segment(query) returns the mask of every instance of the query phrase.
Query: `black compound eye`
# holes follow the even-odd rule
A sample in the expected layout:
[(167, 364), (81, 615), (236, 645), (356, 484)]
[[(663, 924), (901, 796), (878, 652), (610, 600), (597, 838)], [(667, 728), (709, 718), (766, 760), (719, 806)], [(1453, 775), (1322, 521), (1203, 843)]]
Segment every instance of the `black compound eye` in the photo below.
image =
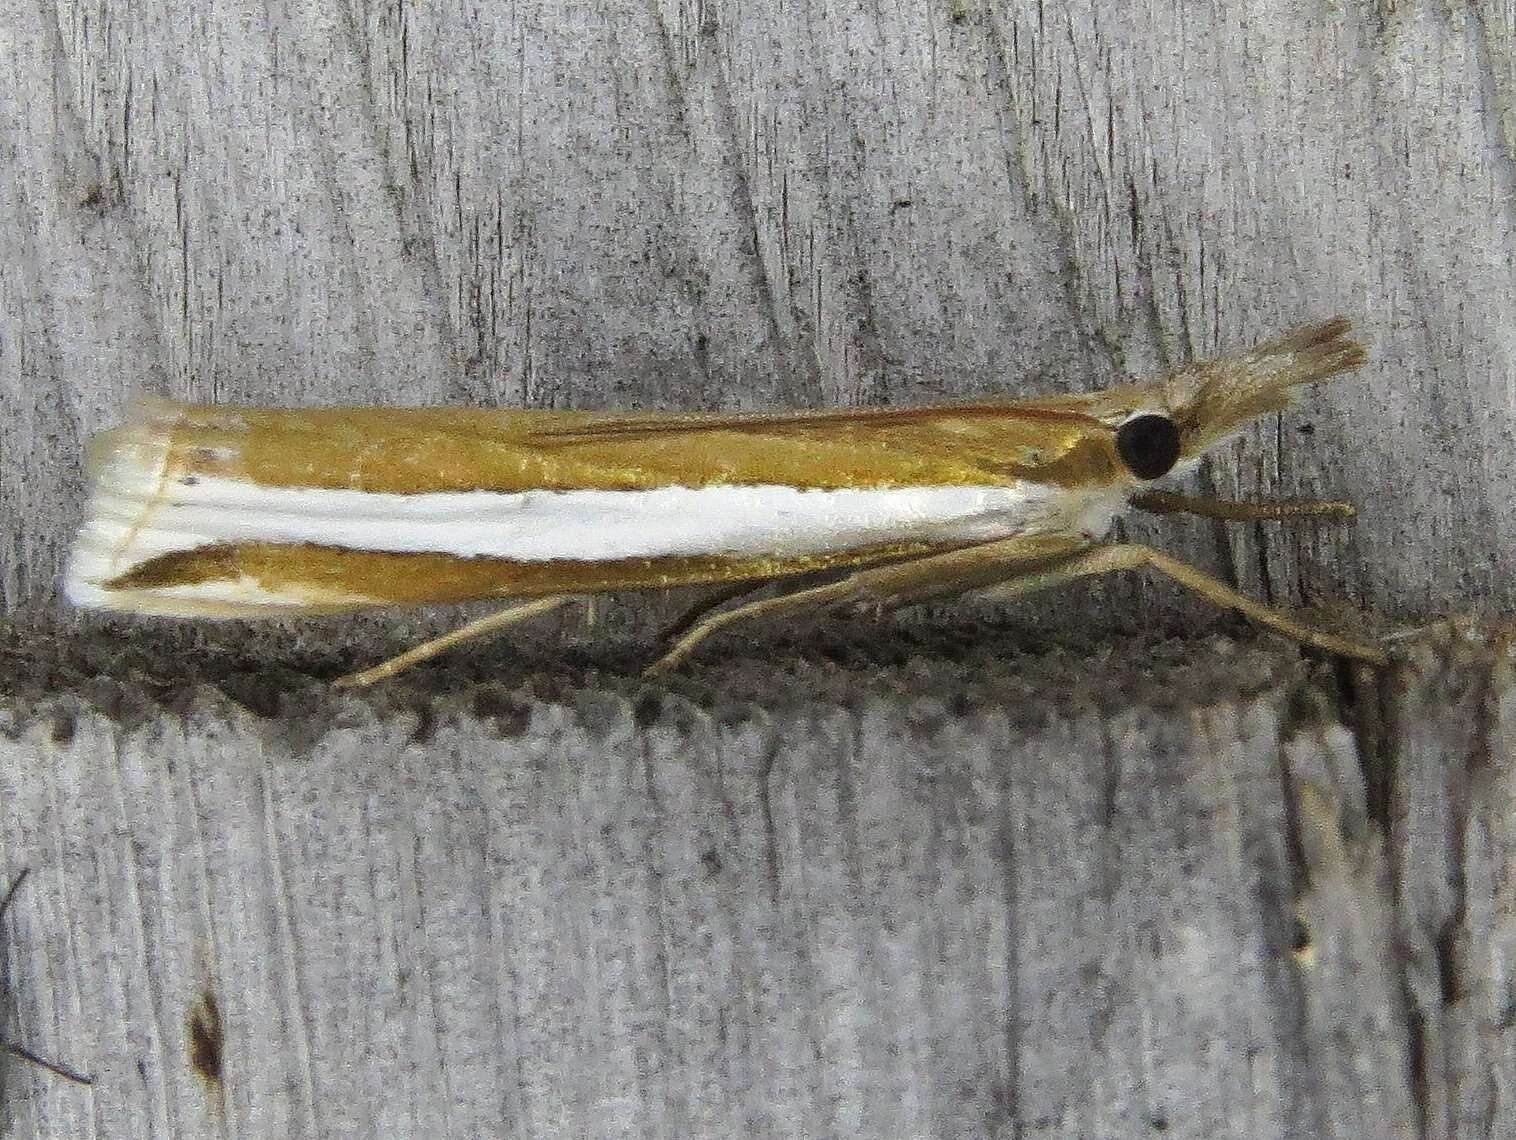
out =
[(1180, 435), (1172, 419), (1160, 414), (1141, 414), (1123, 423), (1116, 431), (1116, 448), (1123, 462), (1133, 474), (1142, 479), (1156, 479), (1168, 473), (1178, 460), (1180, 453)]

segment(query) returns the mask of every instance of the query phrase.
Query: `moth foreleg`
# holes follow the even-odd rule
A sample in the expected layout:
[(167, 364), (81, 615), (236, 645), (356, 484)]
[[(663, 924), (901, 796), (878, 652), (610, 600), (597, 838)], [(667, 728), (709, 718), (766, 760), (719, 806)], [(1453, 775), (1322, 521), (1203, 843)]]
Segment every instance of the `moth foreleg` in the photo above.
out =
[(896, 606), (940, 595), (990, 588), (996, 597), (1020, 596), (1061, 586), (1082, 578), (1125, 570), (1154, 569), (1221, 608), (1237, 610), (1258, 625), (1296, 642), (1377, 665), (1387, 664), (1388, 656), (1378, 647), (1317, 630), (1252, 599), (1201, 570), (1150, 547), (1137, 544), (1104, 545), (1069, 551), (1044, 550), (1039, 557), (1025, 542), (1012, 540), (993, 542), (862, 570), (836, 582), (755, 601), (698, 620), (647, 673), (665, 672), (682, 662), (703, 640), (733, 624), (805, 609), (818, 610), (854, 602)]
[(1056, 565), (1007, 579), (992, 591), (996, 597), (1016, 596), (1065, 584), (1081, 578), (1119, 571), (1149, 568), (1162, 573), (1220, 608), (1237, 610), (1254, 623), (1287, 638), (1315, 648), (1381, 666), (1388, 664), (1388, 655), (1378, 647), (1317, 630), (1281, 612), (1247, 597), (1205, 572), (1153, 548), (1138, 544), (1118, 544), (1093, 547)]

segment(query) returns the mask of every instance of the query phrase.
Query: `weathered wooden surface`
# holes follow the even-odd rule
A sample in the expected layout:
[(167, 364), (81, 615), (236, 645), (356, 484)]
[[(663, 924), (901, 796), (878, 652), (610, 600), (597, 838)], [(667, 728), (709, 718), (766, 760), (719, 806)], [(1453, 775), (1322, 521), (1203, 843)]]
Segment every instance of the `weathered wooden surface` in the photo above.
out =
[[(53, 669), (50, 694), (31, 684), (7, 696), (0, 747), (0, 853), (35, 870), (7, 931), (14, 1035), (96, 1074), (92, 1091), (11, 1069), (6, 1109), (16, 1135), (466, 1136), (1421, 1137), (1508, 1135), (1516, 1126), (1510, 1022), (1516, 686), (1465, 651), (1453, 665), (1426, 649), (1383, 681), (1307, 671), (1288, 650), (1134, 639), (1095, 670), (1081, 652), (1022, 657), (928, 637), (904, 664), (887, 660), (899, 636), (836, 644), (821, 636), (821, 657), (776, 655), (789, 668), (730, 664), (666, 690), (617, 675), (530, 674), (475, 688), (433, 674), (381, 694), (346, 698), (247, 662), (223, 667), (215, 684), (119, 682), (16, 653), (10, 671)], [(219, 1081), (197, 1074), (190, 1026), (214, 999), (224, 1034)]]
[[(36, 869), (6, 926), (13, 1036), (100, 1076), (90, 1092), (8, 1065), (2, 1118), (16, 1135), (1484, 1136), (1512, 1133), (1511, 685), (1484, 665), (1422, 665), (1356, 692), (1303, 680), (1287, 651), (1137, 644), (1111, 662), (1090, 646), (1002, 659), (993, 629), (962, 651), (881, 632), (864, 654), (809, 646), (790, 680), (735, 639), (668, 691), (594, 673), (594, 653), (531, 657), (538, 675), (495, 646), (370, 698), (334, 698), (309, 682), (443, 617), (207, 633), (125, 625), (87, 641), (88, 669), (55, 667), (56, 579), (82, 486), (82, 442), (137, 393), (238, 401), (741, 407), (889, 402), (1091, 386), (1237, 346), (1336, 311), (1355, 318), (1374, 361), (1234, 444), (1202, 477), (1220, 491), (1344, 495), (1365, 509), (1346, 530), (1164, 524), (1166, 546), (1283, 603), (1343, 601), (1374, 624), (1516, 603), (1512, 172), (1516, 122), (1516, 12), (1510, 1), (1297, 6), (937, 2), (871, 9), (803, 4), (217, 6), (0, 3), (0, 607), (25, 625), (0, 678), (0, 876)], [(1172, 590), (1112, 583), (1069, 592), (1047, 620), (1100, 637), (1174, 605)], [(205, 1056), (210, 994), (227, 1038), (219, 1082), (195, 1074)]]
[(79, 509), (82, 437), (115, 421), (132, 392), (239, 401), (351, 401), (738, 407), (896, 401), (1094, 385), (1240, 345), (1339, 310), (1358, 321), (1374, 363), (1238, 442), (1209, 475), (1219, 489), (1344, 494), (1365, 508), (1357, 527), (1332, 531), (1191, 527), (1170, 544), (1286, 602), (1341, 596), (1383, 615), (1425, 616), (1516, 601), (1512, 375), (1515, 368), (1511, 154), (1516, 135), (1516, 13), (1509, 0), (1281, 8), (1244, 0), (1217, 6), (932, 2), (884, 8), (743, 4), (417, 4), (235, 10), (166, 4), (40, 5), (0, 0), (0, 497), (0, 599), (25, 621), (52, 622), (61, 552)]

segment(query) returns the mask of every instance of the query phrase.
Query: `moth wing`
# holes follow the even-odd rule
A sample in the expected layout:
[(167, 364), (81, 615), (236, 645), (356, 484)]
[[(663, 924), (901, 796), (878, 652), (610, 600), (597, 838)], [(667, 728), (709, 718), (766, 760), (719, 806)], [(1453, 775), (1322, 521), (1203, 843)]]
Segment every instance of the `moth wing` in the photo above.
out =
[(1074, 406), (1063, 406), (1055, 399), (983, 403), (944, 404), (901, 408), (861, 408), (742, 413), (595, 413), (578, 422), (545, 422), (529, 431), (527, 438), (549, 444), (619, 440), (714, 432), (763, 435), (790, 435), (860, 428), (878, 429), (919, 427), (949, 421), (974, 420), (1024, 420), (1032, 423), (1068, 421), (1090, 422), (1091, 417)]

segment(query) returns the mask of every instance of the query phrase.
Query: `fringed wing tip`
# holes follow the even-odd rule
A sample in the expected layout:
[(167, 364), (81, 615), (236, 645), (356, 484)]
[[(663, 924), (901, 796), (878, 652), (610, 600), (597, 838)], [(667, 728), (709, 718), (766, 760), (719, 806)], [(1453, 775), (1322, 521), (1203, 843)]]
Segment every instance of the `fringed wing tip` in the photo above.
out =
[(121, 608), (106, 584), (118, 569), (118, 563), (140, 537), (152, 503), (161, 490), (170, 439), (166, 417), (172, 417), (175, 406), (163, 401), (135, 401), (127, 423), (95, 435), (87, 446), (86, 463), (89, 485), (83, 517), (75, 534), (63, 582), (65, 597), (79, 609)]

